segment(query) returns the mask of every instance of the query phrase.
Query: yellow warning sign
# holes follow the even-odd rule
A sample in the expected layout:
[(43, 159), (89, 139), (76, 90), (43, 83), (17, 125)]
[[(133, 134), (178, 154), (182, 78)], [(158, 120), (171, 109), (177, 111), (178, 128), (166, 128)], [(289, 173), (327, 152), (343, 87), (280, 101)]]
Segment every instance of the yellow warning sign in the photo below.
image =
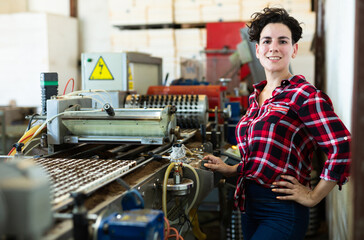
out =
[(97, 63), (94, 68), (89, 79), (92, 80), (114, 80), (114, 79), (111, 73), (102, 57), (100, 55), (99, 61), (98, 59)]
[(128, 87), (129, 87), (128, 89), (129, 91), (133, 91), (134, 89), (134, 84), (132, 72), (130, 65), (128, 68)]

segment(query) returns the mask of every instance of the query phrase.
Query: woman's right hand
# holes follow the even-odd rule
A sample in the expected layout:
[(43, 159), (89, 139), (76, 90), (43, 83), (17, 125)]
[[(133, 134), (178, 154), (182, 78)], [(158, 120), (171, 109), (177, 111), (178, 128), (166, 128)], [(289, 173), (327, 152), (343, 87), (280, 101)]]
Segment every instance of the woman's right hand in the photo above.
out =
[(208, 160), (208, 163), (206, 163), (203, 165), (213, 171), (217, 171), (228, 177), (237, 175), (237, 169), (238, 165), (236, 165), (232, 166), (224, 163), (221, 159), (221, 158), (212, 155), (208, 155), (204, 157), (203, 160)]

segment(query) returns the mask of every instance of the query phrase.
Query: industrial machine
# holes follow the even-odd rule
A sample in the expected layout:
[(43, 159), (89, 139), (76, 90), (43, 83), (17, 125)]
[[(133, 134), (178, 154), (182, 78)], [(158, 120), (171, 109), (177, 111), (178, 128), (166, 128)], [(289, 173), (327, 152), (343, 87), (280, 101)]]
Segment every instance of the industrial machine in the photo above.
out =
[[(186, 225), (180, 230), (181, 234), (190, 231), (188, 222), (189, 212), (211, 191), (215, 184), (214, 173), (207, 170), (200, 169), (203, 153), (199, 144), (189, 148), (187, 156), (182, 156), (172, 152), (174, 147), (185, 151), (189, 141), (193, 144), (192, 138), (196, 131), (190, 131), (179, 137), (177, 147), (171, 143), (164, 143), (160, 145), (126, 143), (122, 144), (93, 144), (89, 143), (77, 144), (50, 154), (42, 156), (37, 156), (27, 159), (48, 174), (45, 180), (49, 180), (49, 189), (43, 188), (43, 195), (31, 188), (28, 193), (31, 197), (23, 197), (9, 206), (7, 202), (1, 206), (1, 213), (5, 209), (10, 209), (5, 216), (1, 216), (1, 223), (8, 222), (9, 216), (17, 209), (27, 211), (16, 206), (21, 205), (34, 207), (27, 202), (33, 199), (33, 204), (41, 202), (48, 202), (48, 215), (44, 215), (44, 205), (38, 205), (29, 212), (33, 217), (41, 218), (48, 217), (44, 222), (49, 223), (36, 231), (34, 239), (62, 239), (74, 237), (75, 231), (80, 231), (82, 225), (75, 225), (75, 216), (84, 216), (88, 227), (93, 227), (88, 236), (97, 236), (93, 239), (117, 239), (127, 233), (153, 230), (154, 238), (128, 238), (132, 239), (163, 239), (160, 234), (161, 214), (167, 216), (172, 225)], [(123, 180), (140, 193), (144, 202), (145, 210), (128, 211), (120, 204), (128, 193), (124, 185), (119, 184), (119, 180)], [(81, 193), (85, 195), (84, 204), (78, 205), (72, 193)], [(18, 174), (17, 177), (23, 176), (25, 182), (30, 180), (27, 174)], [(9, 191), (1, 184), (0, 191), (8, 195)], [(33, 232), (34, 225), (29, 221), (24, 229), (30, 228)], [(25, 217), (20, 212), (13, 216), (16, 222), (18, 218)], [(1, 236), (12, 237), (9, 232), (1, 231)], [(16, 162), (17, 157), (10, 158), (6, 159), (11, 163)], [(7, 183), (2, 179), (8, 176), (3, 173), (1, 183)], [(53, 221), (48, 216), (52, 210)], [(109, 154), (107, 159), (101, 153)], [(164, 209), (165, 214), (156, 210)], [(171, 170), (175, 176), (169, 177)], [(103, 230), (108, 226), (109, 231)], [(69, 144), (60, 144), (64, 147)], [(87, 214), (82, 209), (87, 209)], [(98, 231), (97, 235), (92, 232)], [(8, 169), (1, 167), (4, 171)], [(63, 213), (69, 217), (62, 216)], [(20, 196), (14, 193), (15, 197)], [(172, 179), (177, 179), (176, 183)], [(106, 209), (107, 214), (103, 213)]]
[[(216, 102), (222, 101), (223, 92), (213, 86), (213, 95), (190, 91), (182, 94), (162, 95), (140, 93), (137, 88), (131, 88), (130, 77), (133, 72), (131, 68), (130, 54), (122, 55), (128, 59), (109, 61), (109, 54), (91, 55), (82, 56), (82, 66), (84, 90), (44, 99), (43, 114), (29, 118), (29, 128), (19, 140), (6, 158), (0, 158), (3, 164), (17, 162), (17, 158), (25, 157), (45, 173), (49, 189), (43, 188), (48, 195), (36, 194), (43, 201), (48, 201), (50, 208), (42, 215), (30, 212), (44, 218), (51, 226), (42, 225), (33, 236), (46, 239), (59, 239), (78, 238), (80, 231), (94, 239), (163, 239), (163, 235), (169, 235), (168, 231), (163, 230), (164, 222), (161, 218), (166, 217), (170, 227), (178, 227), (178, 234), (198, 233), (198, 225), (195, 220), (196, 208), (215, 186), (221, 177), (203, 167), (202, 159), (205, 154), (215, 152), (217, 155), (224, 140), (223, 128), (218, 120), (220, 115), (229, 114), (229, 108), (223, 110), (215, 106), (214, 110), (209, 110), (209, 103), (213, 96), (218, 96)], [(124, 62), (128, 66), (120, 69), (128, 71), (126, 77), (117, 78), (114, 70), (121, 67), (112, 66)], [(138, 202), (130, 193), (136, 191), (140, 196), (139, 203), (143, 202), (144, 207), (135, 207)], [(106, 66), (114, 80), (106, 78), (103, 74), (93, 71), (105, 70)], [(56, 75), (49, 76), (43, 73), (42, 79), (55, 82), (52, 86), (56, 85)], [(146, 238), (138, 238), (130, 232), (146, 232)], [(17, 209), (15, 201), (13, 205), (3, 204), (2, 209)], [(11, 216), (8, 211), (5, 216), (0, 214), (1, 224)], [(157, 79), (158, 71), (151, 70), (150, 78)], [(1, 231), (0, 237), (13, 237), (7, 232)], [(27, 202), (29, 198), (23, 198), (21, 204)], [(31, 197), (37, 192), (28, 191)], [(28, 175), (16, 175), (31, 179)], [(4, 188), (0, 188), (0, 193), (5, 192)], [(52, 222), (47, 212), (51, 212)], [(91, 79), (99, 74), (99, 78)], [(199, 238), (204, 239), (201, 232)], [(34, 227), (29, 223), (28, 228)], [(34, 211), (41, 211), (35, 207)], [(0, 224), (2, 228), (8, 226)], [(134, 70), (139, 68), (134, 65)], [(34, 124), (35, 119), (39, 124)]]
[[(21, 239), (41, 239), (44, 231), (50, 228), (52, 224), (52, 216), (50, 200), (50, 180), (44, 170), (31, 159), (22, 157), (17, 157), (10, 163), (0, 163), (0, 233), (2, 238)], [(105, 211), (98, 216), (94, 214), (88, 214), (84, 207), (85, 194), (78, 192), (72, 192), (71, 195), (74, 199), (74, 207), (72, 213), (53, 213), (54, 219), (69, 219), (73, 221), (73, 239), (117, 239), (160, 240), (164, 239), (164, 225), (163, 212), (159, 210), (148, 209), (144, 209), (144, 201), (139, 192), (134, 189), (130, 189), (123, 197), (121, 204), (123, 208), (123, 212), (114, 212), (107, 215)], [(92, 227), (88, 222), (93, 222)]]
[(175, 114), (175, 109), (169, 105), (164, 108), (154, 109), (130, 109), (120, 108), (114, 109), (109, 103), (105, 103), (102, 109), (97, 109), (91, 108), (91, 99), (81, 96), (68, 99), (56, 99), (47, 101), (47, 129), (48, 143), (53, 149), (55, 145), (60, 145), (66, 143), (98, 142), (109, 143), (130, 143), (153, 144), (161, 144), (167, 142), (173, 142), (174, 137), (177, 132)]
[(17, 239), (40, 239), (44, 231), (51, 226), (52, 220), (50, 198), (50, 185), (46, 173), (40, 168), (30, 159), (21, 159), (15, 158), (12, 162), (8, 163), (0, 162), (0, 236), (4, 235), (10, 238)]

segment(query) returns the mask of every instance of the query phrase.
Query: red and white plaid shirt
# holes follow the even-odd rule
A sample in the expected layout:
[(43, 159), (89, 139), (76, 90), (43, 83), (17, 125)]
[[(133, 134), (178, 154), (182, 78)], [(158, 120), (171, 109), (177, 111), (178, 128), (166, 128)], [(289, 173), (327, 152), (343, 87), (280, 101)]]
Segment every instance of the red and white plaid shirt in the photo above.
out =
[(330, 98), (325, 94), (306, 81), (302, 75), (297, 75), (288, 80), (283, 80), (280, 86), (273, 91), (272, 98), (265, 101), (263, 105), (259, 107), (257, 99), (267, 82), (263, 81), (258, 84), (254, 85), (255, 90), (249, 98), (249, 108), (236, 127), (236, 136), (242, 159), (237, 170), (239, 175), (235, 195), (235, 205), (244, 211), (245, 192), (244, 187), (244, 179), (251, 179), (266, 187), (271, 187), (273, 182), (281, 180), (280, 175), (284, 174), (294, 176), (303, 186), (310, 182), (311, 160), (314, 151), (318, 146), (329, 156), (320, 177), (325, 180), (338, 182), (339, 187), (346, 182), (349, 175), (350, 157), (350, 143), (351, 137), (349, 132), (342, 122), (334, 112)]

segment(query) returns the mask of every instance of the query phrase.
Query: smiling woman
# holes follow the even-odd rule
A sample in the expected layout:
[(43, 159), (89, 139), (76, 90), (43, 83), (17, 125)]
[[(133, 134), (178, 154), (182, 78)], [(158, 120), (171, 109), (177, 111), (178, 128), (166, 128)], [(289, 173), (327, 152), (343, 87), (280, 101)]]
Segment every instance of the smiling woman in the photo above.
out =
[(264, 68), (266, 73), (269, 74), (268, 78), (276, 73), (282, 73), (286, 75), (285, 77), (290, 77), (289, 69), (288, 68), (290, 60), (296, 56), (298, 48), (298, 43), (293, 43), (290, 30), (286, 25), (279, 23), (271, 23), (264, 28), (261, 33), (261, 37), (259, 41), (256, 45), (256, 56), (260, 61)]
[[(350, 164), (350, 133), (333, 110), (332, 103), (329, 97), (309, 83), (302, 75), (292, 75), (289, 70), (290, 61), (298, 54), (298, 41), (301, 37), (302, 30), (298, 21), (289, 15), (286, 10), (279, 8), (266, 8), (261, 12), (255, 13), (249, 27), (250, 40), (256, 42), (256, 55), (265, 70), (266, 80), (254, 85), (254, 91), (249, 98), (249, 106), (247, 112), (241, 119), (236, 128), (236, 136), (241, 156), (241, 162), (233, 166), (225, 164), (220, 158), (213, 156), (204, 157), (209, 162), (204, 166), (213, 170), (218, 171), (227, 176), (238, 175), (238, 180), (234, 197), (236, 206), (243, 212), (242, 216), (244, 240), (291, 239), (303, 239), (308, 225), (308, 208), (316, 205), (333, 189), (336, 184), (340, 187), (348, 180)], [(319, 184), (312, 190), (309, 186), (311, 170), (311, 161), (314, 150), (319, 147), (327, 154), (328, 159), (325, 163)]]

